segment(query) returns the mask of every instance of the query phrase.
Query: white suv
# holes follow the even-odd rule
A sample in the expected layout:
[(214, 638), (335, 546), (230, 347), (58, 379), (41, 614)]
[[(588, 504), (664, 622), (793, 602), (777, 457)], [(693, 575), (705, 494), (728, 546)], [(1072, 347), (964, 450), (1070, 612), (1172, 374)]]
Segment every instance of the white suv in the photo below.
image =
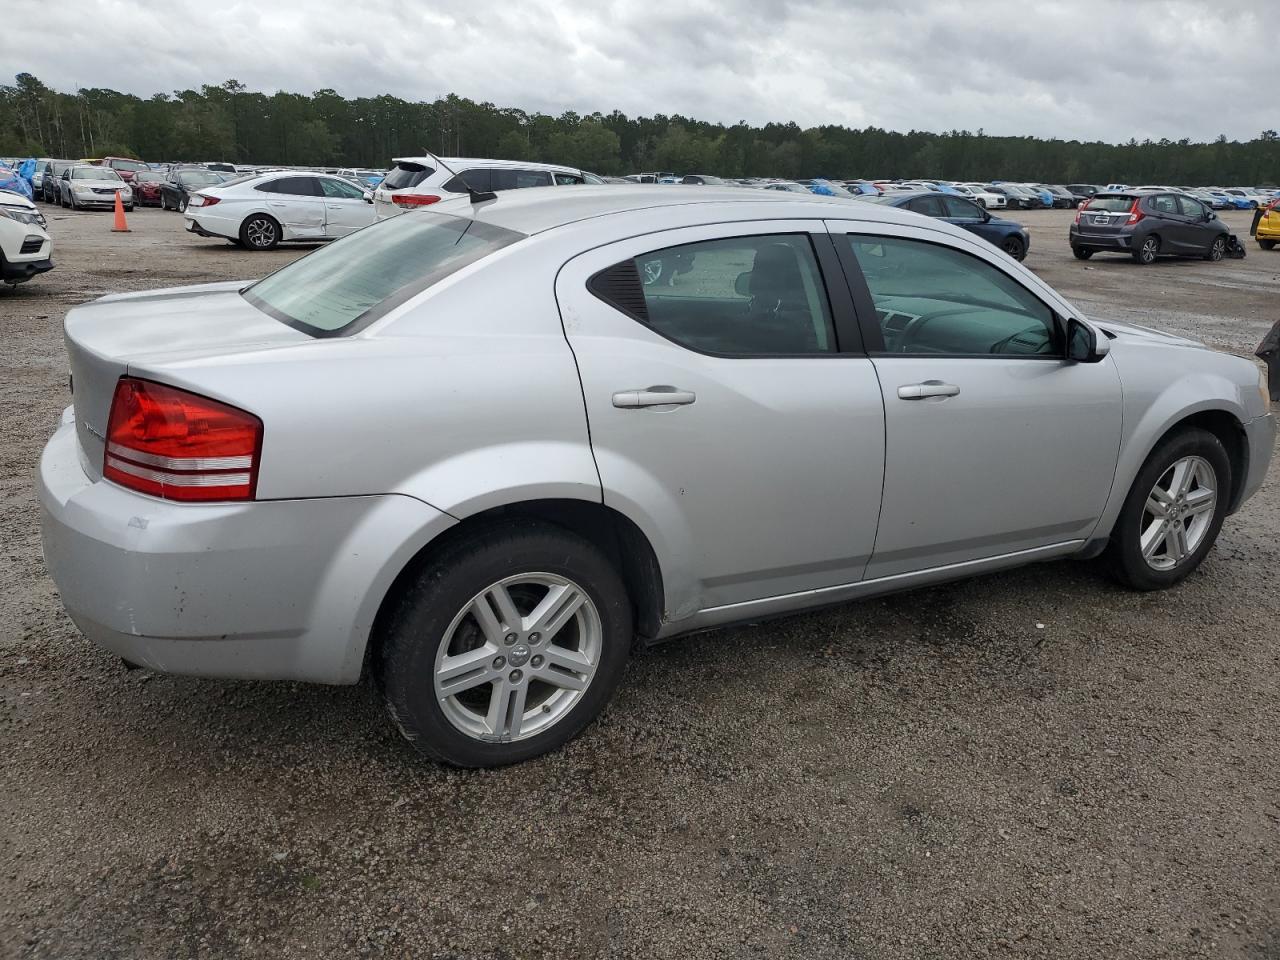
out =
[(469, 158), (404, 157), (394, 159), (392, 167), (373, 194), (377, 220), (383, 220), (413, 209), (433, 204), (457, 194), (466, 194), (469, 188), (479, 192), (498, 191), (528, 187), (601, 183), (600, 178), (575, 168), (551, 164), (517, 161)]
[(35, 275), (52, 269), (51, 240), (45, 229), (45, 218), (31, 201), (15, 193), (0, 190), (0, 281), (7, 284), (15, 284), (29, 279)]

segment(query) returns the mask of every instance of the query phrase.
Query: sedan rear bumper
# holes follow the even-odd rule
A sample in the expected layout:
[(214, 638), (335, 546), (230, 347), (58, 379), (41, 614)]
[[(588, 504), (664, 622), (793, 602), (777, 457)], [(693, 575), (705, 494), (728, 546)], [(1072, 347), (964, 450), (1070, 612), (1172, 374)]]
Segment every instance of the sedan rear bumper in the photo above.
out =
[(91, 641), (128, 660), (159, 671), (212, 677), (296, 680), (340, 684), (359, 680), (366, 644), (378, 608), (397, 574), (424, 543), (456, 521), (417, 499), (399, 495), (181, 505), (134, 493), (105, 480), (91, 481), (81, 464), (74, 423), (69, 416), (44, 449), (37, 478), (45, 559), (70, 618)]

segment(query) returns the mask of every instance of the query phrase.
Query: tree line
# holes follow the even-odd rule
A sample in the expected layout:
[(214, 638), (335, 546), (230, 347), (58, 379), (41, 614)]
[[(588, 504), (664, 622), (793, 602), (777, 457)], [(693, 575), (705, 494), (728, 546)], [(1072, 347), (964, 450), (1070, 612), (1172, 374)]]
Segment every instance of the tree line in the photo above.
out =
[(1275, 184), (1280, 178), (1280, 137), (1271, 129), (1248, 141), (1132, 140), (1122, 144), (987, 135), (982, 131), (906, 132), (827, 125), (803, 129), (794, 123), (720, 125), (678, 115), (630, 118), (619, 111), (583, 115), (570, 111), (555, 117), (449, 95), (430, 101), (410, 101), (388, 95), (348, 99), (329, 88), (306, 94), (254, 92), (236, 80), (142, 98), (104, 88), (82, 88), (72, 94), (55, 91), (30, 74), (21, 73), (12, 85), (0, 85), (0, 156), (98, 157), (116, 154), (152, 161), (226, 161), (241, 163), (385, 168), (393, 157), (433, 153), (556, 162), (609, 175), (654, 170), (737, 176), (989, 179), (1058, 183)]

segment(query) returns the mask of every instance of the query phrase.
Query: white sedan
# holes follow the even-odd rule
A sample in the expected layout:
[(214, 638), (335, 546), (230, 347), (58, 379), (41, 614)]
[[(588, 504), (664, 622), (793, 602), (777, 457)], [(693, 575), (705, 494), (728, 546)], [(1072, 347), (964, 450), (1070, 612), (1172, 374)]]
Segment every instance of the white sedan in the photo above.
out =
[(954, 184), (953, 188), (985, 208), (990, 209), (1001, 209), (1007, 207), (1007, 198), (1003, 195), (988, 191), (983, 184), (971, 183), (969, 184)]
[(375, 218), (372, 195), (344, 178), (333, 175), (284, 171), (254, 176), (199, 190), (190, 196), (185, 213), (187, 230), (202, 236), (226, 239), (252, 250), (270, 250), (283, 241), (316, 241), (337, 239), (373, 223)]

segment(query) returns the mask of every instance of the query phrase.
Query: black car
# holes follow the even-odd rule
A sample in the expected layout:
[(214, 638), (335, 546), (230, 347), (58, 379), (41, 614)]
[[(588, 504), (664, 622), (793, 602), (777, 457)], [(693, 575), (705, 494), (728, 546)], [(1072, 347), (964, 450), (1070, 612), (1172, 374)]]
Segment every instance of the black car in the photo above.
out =
[(60, 191), (58, 182), (62, 174), (66, 169), (74, 164), (72, 160), (53, 159), (47, 161), (44, 166), (40, 199), (49, 203), (60, 203)]
[(938, 192), (917, 191), (891, 193), (878, 196), (866, 195), (858, 197), (859, 200), (902, 208), (947, 221), (976, 234), (1019, 261), (1025, 258), (1030, 242), (1029, 233), (1018, 223), (993, 216), (988, 211), (969, 199), (960, 196)]
[(1017, 185), (1005, 183), (1001, 184), (992, 184), (985, 187), (988, 191), (1004, 195), (1007, 199), (1007, 207), (1013, 209), (1036, 209), (1045, 207), (1045, 203), (1039, 194), (1028, 188)]
[(1088, 184), (1066, 184), (1065, 189), (1071, 193), (1076, 200), (1078, 205), (1090, 199), (1103, 189), (1096, 185)]
[(1230, 229), (1208, 206), (1190, 195), (1172, 192), (1139, 193), (1114, 191), (1099, 193), (1080, 208), (1069, 230), (1069, 239), (1074, 255), (1079, 259), (1089, 259), (1094, 253), (1106, 251), (1129, 253), (1139, 264), (1150, 265), (1160, 256), (1198, 257), (1214, 261), (1221, 260), (1226, 249)]
[(1053, 196), (1053, 207), (1056, 209), (1070, 209), (1076, 207), (1078, 202), (1076, 198), (1066, 187), (1059, 185), (1039, 184), (1040, 188), (1049, 191)]
[(161, 184), (160, 193), (160, 208), (185, 211), (190, 194), (206, 187), (215, 186), (222, 183), (228, 178), (224, 175), (203, 168), (188, 168), (174, 171), (168, 180)]

